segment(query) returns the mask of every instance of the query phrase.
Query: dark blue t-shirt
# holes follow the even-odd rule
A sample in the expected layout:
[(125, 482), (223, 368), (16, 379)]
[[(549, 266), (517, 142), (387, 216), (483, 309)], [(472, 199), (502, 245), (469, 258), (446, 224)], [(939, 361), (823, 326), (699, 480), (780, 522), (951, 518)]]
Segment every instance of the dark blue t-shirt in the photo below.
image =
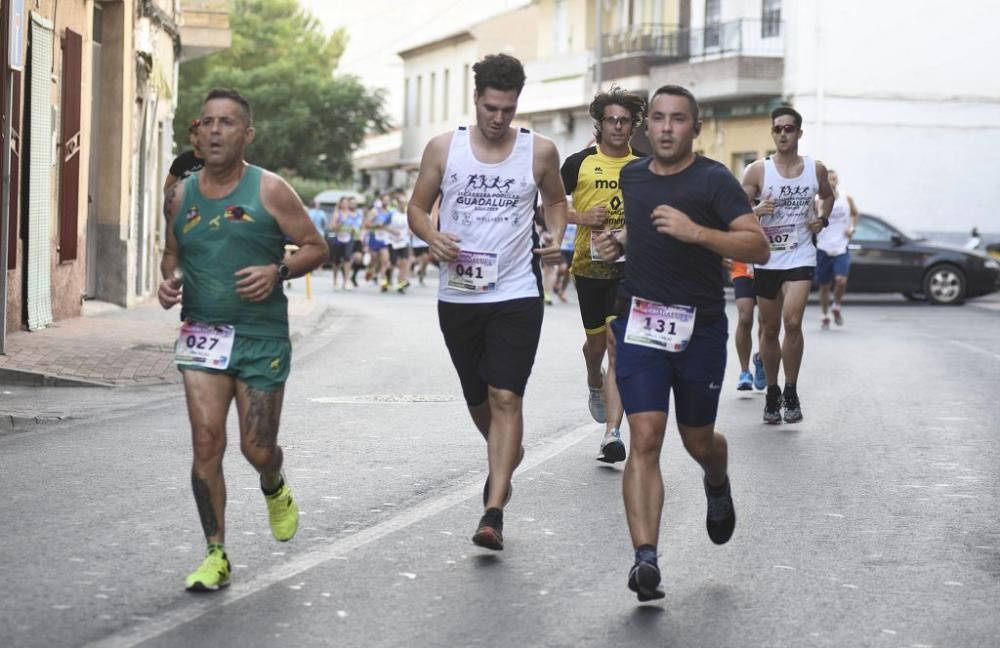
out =
[(663, 176), (652, 173), (649, 168), (651, 156), (632, 161), (621, 170), (620, 179), (624, 202), (627, 233), (625, 278), (619, 290), (626, 297), (635, 296), (667, 304), (694, 306), (697, 310), (697, 322), (707, 322), (719, 318), (724, 311), (723, 272), (720, 255), (700, 245), (684, 243), (671, 236), (657, 232), (651, 218), (652, 211), (661, 204), (666, 204), (686, 214), (696, 224), (727, 232), (730, 223), (738, 217), (752, 212), (751, 204), (738, 181), (724, 165), (702, 156), (697, 156), (692, 164), (678, 174)]

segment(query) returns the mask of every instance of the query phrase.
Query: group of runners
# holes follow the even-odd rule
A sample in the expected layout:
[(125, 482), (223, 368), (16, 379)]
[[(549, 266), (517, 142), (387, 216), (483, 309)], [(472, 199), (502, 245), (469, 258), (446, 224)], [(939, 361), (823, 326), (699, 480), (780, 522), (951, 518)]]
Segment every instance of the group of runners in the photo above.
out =
[(349, 291), (359, 286), (358, 274), (364, 271), (364, 280), (373, 282), (384, 292), (394, 291), (402, 294), (411, 286), (410, 278), (415, 271), (420, 284), (424, 282), (429, 261), (428, 244), (411, 233), (408, 227), (406, 213), (406, 197), (402, 192), (382, 193), (373, 200), (371, 209), (363, 210), (354, 196), (346, 195), (340, 197), (336, 205), (329, 213), (316, 201), (309, 215), (317, 230), (326, 239), (330, 253), (328, 261), (332, 269), (334, 290)]
[[(203, 562), (185, 581), (192, 592), (228, 586), (232, 569), (225, 550), (223, 458), (226, 412), (236, 400), (242, 453), (258, 472), (274, 538), (287, 542), (298, 528), (298, 509), (284, 474), (277, 434), (290, 357), (284, 281), (315, 269), (328, 258), (325, 234), (333, 233), (335, 272), (349, 285), (359, 233), (408, 227), (439, 263), (438, 321), (473, 424), (485, 440), (488, 470), (483, 490), (483, 511), (471, 539), (476, 545), (496, 551), (504, 548), (504, 508), (512, 495), (511, 478), (524, 456), (523, 400), (539, 342), (545, 307), (543, 266), (571, 266), (585, 335), (582, 349), (591, 415), (605, 427), (597, 459), (610, 463), (624, 460), (623, 500), (635, 556), (626, 583), (641, 601), (664, 597), (656, 555), (664, 496), (660, 459), (672, 391), (675, 417), (686, 452), (703, 468), (707, 533), (714, 544), (727, 543), (736, 528), (725, 437), (714, 430), (729, 345), (722, 271), (724, 260), (750, 271), (762, 326), (761, 355), (767, 391), (764, 421), (802, 420), (796, 385), (802, 353), (801, 317), (817, 260), (813, 237), (829, 225), (836, 199), (826, 167), (797, 153), (802, 118), (791, 108), (778, 108), (772, 116), (776, 154), (750, 165), (741, 184), (724, 165), (694, 153), (693, 144), (702, 127), (697, 99), (683, 86), (665, 85), (646, 98), (615, 88), (597, 95), (590, 107), (596, 143), (561, 160), (553, 141), (528, 129), (511, 126), (526, 78), (520, 61), (497, 53), (473, 65), (475, 122), (432, 138), (425, 148), (404, 223), (387, 195), (363, 219), (349, 201), (319, 228), (281, 177), (244, 162), (244, 150), (254, 137), (251, 106), (234, 90), (213, 90), (205, 99), (196, 135), (205, 168), (168, 188), (164, 211), (168, 224), (159, 299), (164, 308), (183, 304), (175, 355), (183, 375), (193, 438), (192, 486), (209, 550)], [(639, 158), (628, 142), (644, 123), (652, 153)], [(631, 436), (628, 454), (619, 429), (626, 416)], [(535, 227), (538, 196), (546, 237)], [(283, 252), (286, 238), (299, 244), (294, 255)], [(778, 388), (780, 364), (785, 370), (784, 390)]]

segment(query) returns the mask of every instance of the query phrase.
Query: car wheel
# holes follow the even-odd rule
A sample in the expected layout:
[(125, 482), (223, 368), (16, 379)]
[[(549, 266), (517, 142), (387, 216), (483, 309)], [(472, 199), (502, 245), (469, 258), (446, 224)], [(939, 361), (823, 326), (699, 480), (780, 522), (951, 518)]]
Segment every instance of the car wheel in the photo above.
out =
[(931, 268), (925, 276), (924, 281), (924, 293), (932, 304), (950, 305), (962, 303), (966, 289), (966, 279), (964, 274), (957, 266), (943, 264)]
[(926, 301), (926, 297), (921, 293), (906, 291), (901, 294), (909, 301), (921, 302)]

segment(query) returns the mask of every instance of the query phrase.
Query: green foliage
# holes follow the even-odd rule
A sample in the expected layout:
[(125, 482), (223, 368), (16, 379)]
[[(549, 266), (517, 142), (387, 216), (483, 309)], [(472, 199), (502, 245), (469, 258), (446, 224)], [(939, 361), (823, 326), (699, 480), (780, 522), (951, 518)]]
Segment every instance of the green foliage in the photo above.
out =
[(199, 115), (203, 97), (214, 87), (234, 88), (249, 99), (254, 111), (256, 138), (247, 153), (248, 160), (266, 168), (307, 178), (348, 178), (352, 172), (351, 154), (362, 142), (367, 130), (383, 132), (387, 125), (383, 90), (369, 91), (354, 76), (334, 75), (334, 71), (346, 45), (347, 36), (341, 29), (327, 37), (316, 17), (299, 6), (298, 0), (231, 0), (232, 48), (181, 65), (179, 103), (175, 120), (175, 136), (180, 148), (187, 148), (187, 124)]
[(296, 192), (302, 201), (306, 206), (311, 207), (314, 197), (321, 192), (330, 189), (340, 188), (338, 183), (331, 181), (310, 179), (286, 174), (285, 178)]

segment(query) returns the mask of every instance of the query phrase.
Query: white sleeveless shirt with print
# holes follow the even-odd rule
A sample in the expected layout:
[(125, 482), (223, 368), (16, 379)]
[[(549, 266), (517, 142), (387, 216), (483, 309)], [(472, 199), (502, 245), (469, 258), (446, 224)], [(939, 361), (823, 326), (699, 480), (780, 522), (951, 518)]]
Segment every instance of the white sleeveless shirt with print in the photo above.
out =
[(829, 219), (829, 225), (817, 234), (817, 247), (832, 256), (843, 254), (848, 251), (849, 238), (846, 231), (851, 226), (850, 207), (846, 194), (840, 193), (835, 200)]
[(533, 173), (534, 132), (522, 128), (518, 130), (516, 142), (508, 158), (496, 164), (481, 163), (473, 154), (469, 127), (458, 127), (452, 138), (441, 188), (440, 231), (458, 236), (461, 252), (458, 261), (441, 264), (438, 297), (441, 301), (456, 303), (486, 303), (541, 296), (540, 260), (532, 251), (538, 244), (533, 222), (537, 190)]
[(767, 270), (783, 270), (816, 265), (816, 249), (806, 223), (814, 217), (815, 210), (814, 201), (819, 189), (815, 162), (812, 158), (803, 156), (803, 171), (797, 178), (786, 178), (780, 175), (771, 157), (764, 159), (764, 178), (760, 199), (764, 200), (769, 198), (774, 202), (775, 210), (773, 214), (761, 216), (760, 221), (770, 243), (771, 253), (767, 265), (755, 265), (756, 268)]

